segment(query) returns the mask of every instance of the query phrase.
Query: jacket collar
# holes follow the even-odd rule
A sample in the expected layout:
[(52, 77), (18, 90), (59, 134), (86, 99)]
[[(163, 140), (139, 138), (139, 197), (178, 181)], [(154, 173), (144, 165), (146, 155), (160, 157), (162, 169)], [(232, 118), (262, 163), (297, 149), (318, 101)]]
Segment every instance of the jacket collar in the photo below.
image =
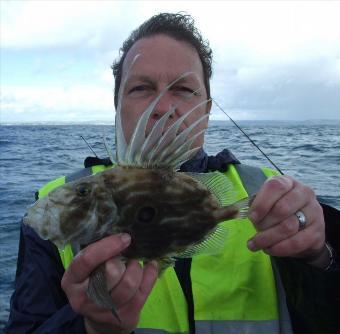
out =
[(186, 162), (181, 166), (180, 171), (185, 172), (197, 172), (202, 173), (210, 171), (226, 171), (229, 164), (240, 164), (240, 161), (234, 156), (232, 152), (227, 149), (223, 150), (214, 156), (208, 156), (202, 147), (192, 159)]

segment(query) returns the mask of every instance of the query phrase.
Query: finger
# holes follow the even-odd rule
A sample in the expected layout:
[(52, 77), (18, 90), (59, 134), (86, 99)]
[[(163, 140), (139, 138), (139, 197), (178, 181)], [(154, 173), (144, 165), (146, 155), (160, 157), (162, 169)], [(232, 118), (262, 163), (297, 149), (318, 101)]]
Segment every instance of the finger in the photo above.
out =
[[(253, 251), (264, 249), (268, 248), (282, 241), (291, 237), (299, 232), (299, 221), (296, 215), (293, 214), (279, 223), (270, 227), (265, 230), (259, 231), (253, 238), (248, 241), (248, 248)], [(315, 215), (316, 208), (313, 202), (306, 206), (302, 209), (306, 217), (306, 220), (308, 223), (306, 227), (309, 229), (314, 222), (313, 218)]]
[(279, 256), (302, 257), (306, 257), (310, 254), (315, 254), (323, 247), (325, 239), (324, 240), (324, 235), (317, 225), (313, 224), (308, 228), (297, 233), (291, 237), (280, 242), (264, 250), (266, 253), (272, 256)]
[(64, 275), (63, 279), (70, 283), (79, 283), (85, 280), (96, 267), (100, 264), (106, 261), (111, 258), (116, 256), (130, 244), (131, 238), (128, 234), (123, 233), (121, 234), (113, 235), (102, 239), (88, 246), (79, 252), (73, 260)]
[(127, 302), (131, 300), (136, 293), (142, 281), (143, 277), (143, 270), (141, 266), (137, 260), (129, 260), (127, 263), (125, 272), (118, 284), (115, 285), (111, 292), (111, 296), (114, 303), (118, 309), (122, 305), (126, 304)]
[(293, 179), (287, 176), (274, 176), (266, 181), (261, 188), (257, 194), (251, 205), (249, 212), (249, 217), (252, 222), (255, 223), (262, 220), (270, 210), (275, 203), (285, 194), (293, 188), (294, 184)]
[(120, 309), (120, 314), (125, 314), (123, 313), (128, 312), (131, 310), (135, 310), (137, 311), (141, 309), (145, 303), (156, 282), (158, 275), (158, 266), (155, 261), (151, 261), (144, 266), (143, 271), (143, 275), (141, 283), (137, 292), (131, 301)]
[[(142, 270), (142, 280), (133, 298), (127, 303), (123, 305), (118, 309), (116, 310), (120, 318), (124, 323), (127, 328), (130, 325), (134, 327), (139, 318), (140, 312), (155, 283), (158, 276), (157, 263), (153, 261), (144, 266)], [(104, 313), (101, 315), (105, 320), (105, 317), (110, 316), (112, 319), (112, 313), (110, 314)], [(113, 320), (116, 321), (116, 319)]]
[(254, 223), (257, 230), (262, 231), (289, 218), (291, 216), (304, 207), (311, 201), (315, 198), (314, 192), (308, 187), (304, 186), (300, 183), (296, 182), (294, 187), (280, 198), (278, 200), (271, 208), (265, 217), (261, 220)]
[(147, 263), (144, 268), (143, 279), (139, 289), (139, 293), (140, 297), (142, 297), (143, 304), (139, 306), (143, 306), (145, 301), (152, 289), (157, 279), (158, 275), (158, 265), (156, 261), (152, 261), (148, 263)]
[(255, 251), (268, 248), (283, 240), (288, 238), (292, 236), (298, 232), (298, 224), (296, 216), (291, 216), (280, 223), (269, 228), (256, 234), (253, 238), (248, 241), (247, 245), (250, 250)]
[(106, 260), (105, 267), (105, 272), (108, 290), (111, 291), (119, 282), (122, 278), (126, 270), (126, 263), (120, 258), (114, 258), (107, 261)]

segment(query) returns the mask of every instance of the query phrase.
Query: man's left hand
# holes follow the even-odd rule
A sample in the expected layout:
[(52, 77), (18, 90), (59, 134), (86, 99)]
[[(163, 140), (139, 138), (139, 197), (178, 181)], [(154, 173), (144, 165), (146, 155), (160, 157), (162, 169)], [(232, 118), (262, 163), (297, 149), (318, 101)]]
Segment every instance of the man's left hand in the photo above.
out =
[[(288, 176), (274, 176), (266, 181), (260, 189), (251, 205), (249, 212), (249, 217), (257, 230), (257, 234), (248, 241), (248, 248), (253, 251), (262, 250), (269, 255), (283, 257), (294, 257), (313, 261), (324, 253), (325, 245), (325, 227), (323, 211), (312, 189)], [(306, 222), (305, 227), (301, 225), (296, 214), (300, 210), (306, 218)], [(327, 267), (327, 256), (323, 255), (324, 259), (316, 266)]]

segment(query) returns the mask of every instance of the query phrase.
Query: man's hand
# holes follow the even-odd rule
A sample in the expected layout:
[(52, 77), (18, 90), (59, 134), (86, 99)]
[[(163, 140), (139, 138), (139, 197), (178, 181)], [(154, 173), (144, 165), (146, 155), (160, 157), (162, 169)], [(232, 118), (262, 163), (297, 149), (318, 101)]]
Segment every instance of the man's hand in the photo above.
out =
[[(104, 238), (90, 245), (82, 250), (74, 259), (64, 274), (61, 284), (69, 300), (70, 305), (74, 311), (84, 316), (86, 329), (88, 334), (97, 333), (129, 333), (134, 330), (138, 322), (140, 312), (157, 278), (157, 265), (152, 262), (149, 263), (142, 268), (138, 261), (134, 260), (130, 260), (126, 264), (120, 260), (120, 253), (130, 245), (130, 236), (127, 234), (119, 234)], [(121, 322), (108, 310), (98, 306), (88, 298), (86, 293), (91, 272), (98, 267), (101, 263), (105, 263), (107, 285)]]
[[(318, 202), (313, 191), (308, 187), (288, 176), (275, 176), (266, 181), (257, 194), (251, 206), (249, 213), (249, 218), (253, 223), (258, 233), (248, 241), (248, 248), (253, 251), (261, 249), (268, 254), (274, 256), (291, 257), (302, 258), (309, 262), (317, 263), (318, 267), (326, 267), (329, 260), (327, 249), (325, 253), (325, 226), (322, 208)], [(306, 218), (306, 223), (305, 228), (299, 230), (299, 221), (295, 213), (301, 210)]]

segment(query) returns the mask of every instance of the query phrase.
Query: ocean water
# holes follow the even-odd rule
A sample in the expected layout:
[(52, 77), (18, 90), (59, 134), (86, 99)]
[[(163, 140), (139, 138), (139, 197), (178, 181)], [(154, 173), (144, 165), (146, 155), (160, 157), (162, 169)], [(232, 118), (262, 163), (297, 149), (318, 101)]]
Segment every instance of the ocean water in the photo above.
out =
[[(13, 290), (17, 257), (20, 221), (28, 206), (34, 202), (34, 193), (46, 182), (59, 176), (68, 174), (82, 167), (84, 158), (92, 154), (80, 136), (84, 136), (99, 157), (107, 157), (101, 138), (105, 133), (109, 142), (113, 143), (114, 133), (113, 127), (108, 125), (2, 125), (0, 129), (0, 334), (8, 318), (10, 297)], [(289, 174), (313, 188), (321, 201), (340, 209), (340, 120), (332, 122), (239, 122), (247, 133), (278, 166), (285, 174)], [(215, 154), (227, 147), (244, 163), (271, 167), (268, 161), (254, 148), (240, 131), (228, 122), (212, 122), (207, 132), (205, 147), (208, 154)]]

